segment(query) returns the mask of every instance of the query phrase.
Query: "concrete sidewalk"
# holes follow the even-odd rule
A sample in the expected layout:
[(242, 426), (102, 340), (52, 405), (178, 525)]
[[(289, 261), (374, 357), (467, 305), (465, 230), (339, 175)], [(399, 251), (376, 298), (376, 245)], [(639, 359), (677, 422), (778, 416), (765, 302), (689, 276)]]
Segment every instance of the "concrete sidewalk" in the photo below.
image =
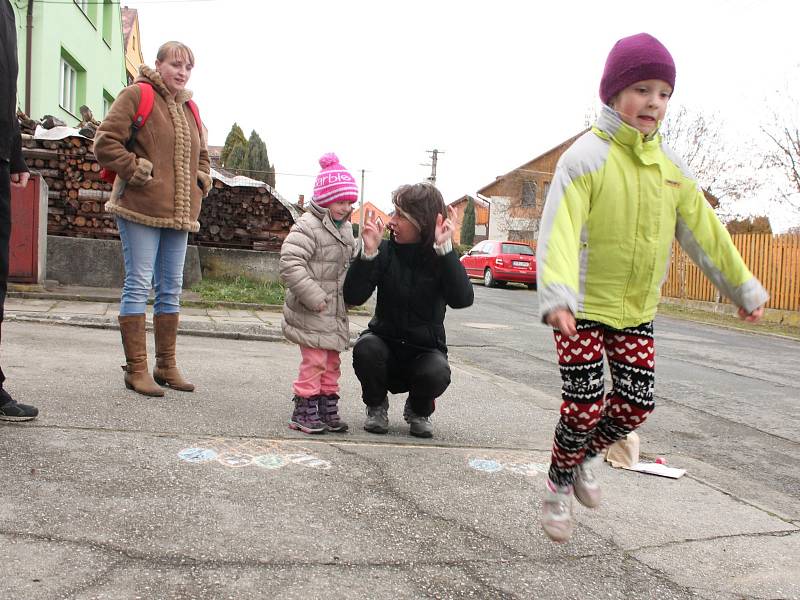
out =
[[(117, 329), (120, 290), (111, 288), (66, 287), (27, 289), (23, 286), (12, 286), (5, 303), (5, 321), (46, 323), (105, 329)], [(205, 308), (194, 306), (203, 302), (199, 294), (186, 290), (182, 297), (184, 305), (181, 310), (180, 334), (267, 341), (282, 341), (281, 322), (281, 306), (263, 306), (222, 303), (216, 308)], [(349, 314), (351, 338), (355, 339), (361, 331), (365, 329), (370, 317), (365, 312)], [(152, 318), (151, 307), (148, 307), (148, 324)]]

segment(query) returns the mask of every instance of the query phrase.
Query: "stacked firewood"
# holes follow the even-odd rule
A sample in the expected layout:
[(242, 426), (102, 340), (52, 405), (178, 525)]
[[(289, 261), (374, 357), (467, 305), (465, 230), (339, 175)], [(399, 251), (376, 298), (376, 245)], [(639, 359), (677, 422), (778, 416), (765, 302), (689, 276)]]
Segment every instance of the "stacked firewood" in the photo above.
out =
[[(30, 169), (41, 174), (48, 186), (48, 234), (53, 235), (107, 239), (119, 238), (114, 216), (105, 212), (104, 204), (110, 198), (111, 184), (100, 179), (101, 168), (94, 157), (91, 140), (80, 137), (70, 137), (59, 140), (38, 140), (27, 134), (23, 134), (23, 155)], [(204, 201), (199, 219), (201, 226), (200, 231), (190, 236), (190, 244), (269, 251), (278, 251), (293, 222), (293, 217), (289, 211), (267, 187), (229, 186), (216, 179), (210, 194)]]
[(287, 208), (265, 187), (230, 187), (219, 180), (215, 180), (213, 190), (203, 202), (200, 218), (201, 230), (192, 236), (190, 242), (199, 245), (270, 251), (278, 251), (293, 222), (293, 218)]
[(30, 169), (41, 174), (48, 186), (48, 234), (78, 237), (107, 238), (119, 237), (113, 216), (105, 212), (104, 205), (110, 196), (111, 185), (100, 179), (101, 167), (97, 162), (92, 151), (92, 141), (79, 137), (70, 137), (59, 140), (35, 140), (31, 135), (23, 134), (23, 155)]

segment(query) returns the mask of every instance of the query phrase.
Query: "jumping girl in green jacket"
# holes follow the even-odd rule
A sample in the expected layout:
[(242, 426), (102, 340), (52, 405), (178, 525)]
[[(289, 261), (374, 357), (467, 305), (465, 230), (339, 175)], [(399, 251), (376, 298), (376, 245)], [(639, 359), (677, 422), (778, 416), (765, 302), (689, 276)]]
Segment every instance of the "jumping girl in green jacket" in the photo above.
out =
[[(581, 136), (560, 159), (545, 205), (538, 248), (540, 314), (543, 321), (553, 328), (563, 384), (561, 414), (556, 430), (542, 514), (542, 527), (553, 541), (567, 541), (572, 533), (572, 494), (586, 507), (594, 508), (600, 503), (600, 490), (590, 468), (591, 459), (641, 425), (653, 409), (654, 359), (653, 324), (674, 238), (722, 293), (738, 307), (740, 319), (758, 321), (769, 295), (745, 265), (726, 230), (706, 201), (700, 187), (678, 157), (664, 144), (658, 132), (675, 84), (675, 66), (669, 51), (654, 37), (644, 33), (618, 40), (608, 56), (600, 86), (603, 111), (591, 131)], [(604, 395), (603, 352), (608, 356), (613, 388)]]

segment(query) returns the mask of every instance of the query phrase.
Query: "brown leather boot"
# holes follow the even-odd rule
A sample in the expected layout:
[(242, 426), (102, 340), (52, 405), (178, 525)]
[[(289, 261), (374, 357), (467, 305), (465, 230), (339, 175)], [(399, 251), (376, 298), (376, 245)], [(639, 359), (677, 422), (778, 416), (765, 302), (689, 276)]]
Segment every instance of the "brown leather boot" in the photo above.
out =
[(177, 367), (175, 355), (176, 349), (176, 341), (179, 318), (179, 313), (164, 314), (154, 315), (153, 319), (156, 347), (156, 365), (153, 371), (153, 377), (158, 384), (165, 385), (177, 390), (190, 392), (195, 390), (195, 386), (184, 379)]
[(118, 320), (127, 364), (121, 367), (125, 372), (124, 380), (126, 387), (146, 396), (164, 396), (164, 390), (156, 384), (149, 372), (147, 362), (145, 314), (137, 315), (119, 316)]

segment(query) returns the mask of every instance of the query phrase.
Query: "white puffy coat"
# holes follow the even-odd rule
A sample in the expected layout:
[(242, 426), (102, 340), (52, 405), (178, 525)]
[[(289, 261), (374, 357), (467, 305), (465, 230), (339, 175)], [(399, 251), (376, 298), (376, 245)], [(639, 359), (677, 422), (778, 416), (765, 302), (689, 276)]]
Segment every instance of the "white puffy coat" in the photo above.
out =
[[(279, 266), (281, 279), (287, 287), (283, 312), (282, 330), (287, 339), (302, 346), (324, 349), (343, 351), (349, 347), (349, 324), (342, 291), (348, 267), (355, 254), (356, 247), (351, 222), (345, 221), (339, 229), (331, 219), (328, 209), (321, 208), (312, 202), (304, 213), (292, 227), (281, 248)], [(316, 309), (323, 300), (327, 307), (320, 313)]]

